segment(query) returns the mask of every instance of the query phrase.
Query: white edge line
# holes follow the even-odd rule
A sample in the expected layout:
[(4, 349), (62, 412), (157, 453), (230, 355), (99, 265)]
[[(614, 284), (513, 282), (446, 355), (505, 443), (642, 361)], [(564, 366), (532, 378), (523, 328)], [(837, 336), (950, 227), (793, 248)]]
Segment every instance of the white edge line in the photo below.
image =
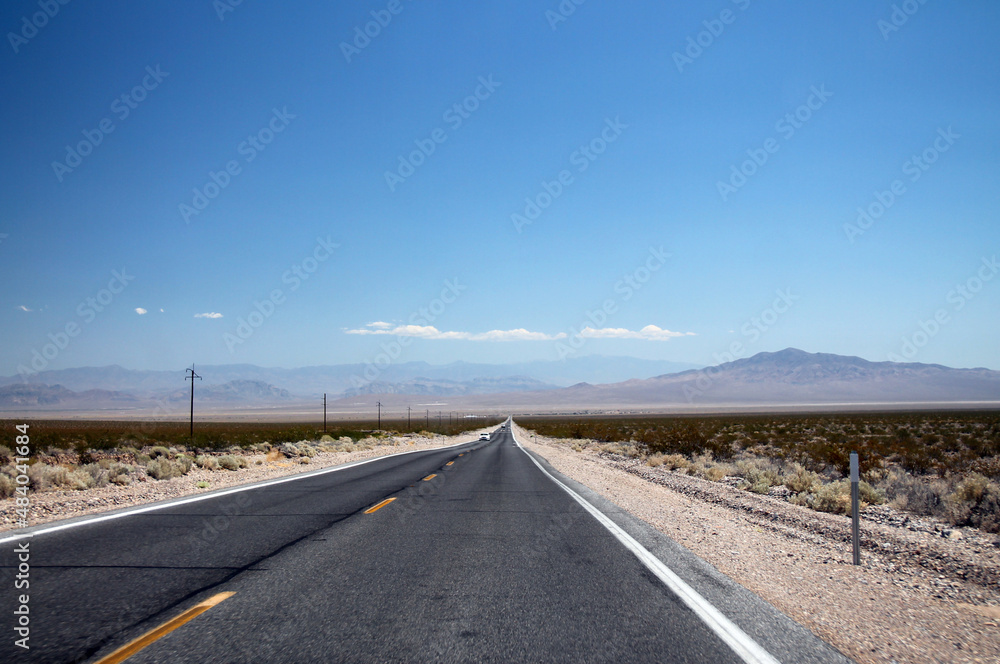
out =
[(516, 444), (535, 464), (542, 472), (580, 504), (620, 541), (717, 635), (739, 656), (748, 664), (781, 664), (775, 658), (678, 576), (669, 567), (650, 552), (606, 515), (546, 470), (517, 440), (512, 427), (511, 434)]
[(415, 453), (442, 450), (477, 441), (467, 441), (439, 447), (388, 454), (337, 466), (263, 481), (255, 483), (217, 490), (213, 492), (145, 506), (140, 506), (120, 512), (98, 516), (93, 518), (49, 527), (43, 527), (31, 532), (0, 538), (0, 544), (21, 540), (66, 529), (87, 525), (167, 508), (216, 498), (232, 494), (339, 471), (388, 458), (402, 456)]

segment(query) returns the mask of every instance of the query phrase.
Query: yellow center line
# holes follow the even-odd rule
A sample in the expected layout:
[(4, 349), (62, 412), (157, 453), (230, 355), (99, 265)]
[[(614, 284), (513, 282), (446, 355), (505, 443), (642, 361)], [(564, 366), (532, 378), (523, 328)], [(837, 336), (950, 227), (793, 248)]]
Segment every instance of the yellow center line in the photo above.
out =
[(235, 592), (222, 592), (213, 596), (122, 647), (103, 658), (98, 660), (96, 664), (116, 664), (125, 660), (162, 637), (180, 627), (194, 618), (235, 594)]
[(449, 461), (451, 462), (446, 463), (446, 467), (447, 466), (453, 465), (454, 461)]
[(460, 457), (465, 455), (463, 454), (465, 453), (463, 453), (459, 455)]
[(394, 498), (388, 498), (371, 507), (365, 511), (365, 514), (369, 514), (373, 513), (397, 499), (393, 497)]
[(436, 477), (436, 474), (432, 474), (428, 476), (424, 478), (423, 477), (423, 481), (428, 481)]

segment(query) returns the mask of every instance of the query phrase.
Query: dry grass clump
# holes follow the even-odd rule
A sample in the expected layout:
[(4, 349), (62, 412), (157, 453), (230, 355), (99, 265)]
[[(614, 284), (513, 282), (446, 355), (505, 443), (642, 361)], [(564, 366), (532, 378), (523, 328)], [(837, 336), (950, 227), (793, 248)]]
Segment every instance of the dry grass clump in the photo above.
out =
[(308, 441), (301, 441), (297, 443), (283, 443), (279, 448), (282, 454), (289, 458), (296, 457), (314, 457), (318, 452), (315, 447), (311, 445)]
[(201, 454), (195, 458), (195, 464), (200, 468), (207, 470), (217, 470), (219, 466), (217, 459), (214, 456)]
[(894, 470), (885, 479), (886, 492), (894, 508), (945, 519), (954, 526), (971, 526), (993, 533), (1000, 532), (1000, 484), (979, 473), (971, 473), (963, 477), (950, 476), (921, 478), (900, 470)]
[(10, 476), (5, 473), (0, 473), (0, 498), (5, 498), (13, 496), (15, 494), (16, 484), (15, 480)]
[(146, 466), (147, 474), (157, 480), (164, 480), (184, 476), (192, 469), (192, 461), (189, 457), (183, 456), (173, 460), (162, 457), (150, 460)]
[(987, 532), (1000, 532), (1000, 485), (977, 473), (972, 473), (959, 482), (954, 491), (945, 498), (948, 509), (949, 520), (955, 525), (963, 526), (965, 525), (977, 527)]
[(808, 470), (795, 461), (790, 466), (786, 468), (782, 478), (784, 486), (794, 493), (814, 493), (821, 483), (820, 476), (816, 473)]
[(226, 454), (217, 459), (218, 466), (226, 470), (235, 471), (248, 467), (248, 461), (242, 456), (238, 456), (230, 454)]

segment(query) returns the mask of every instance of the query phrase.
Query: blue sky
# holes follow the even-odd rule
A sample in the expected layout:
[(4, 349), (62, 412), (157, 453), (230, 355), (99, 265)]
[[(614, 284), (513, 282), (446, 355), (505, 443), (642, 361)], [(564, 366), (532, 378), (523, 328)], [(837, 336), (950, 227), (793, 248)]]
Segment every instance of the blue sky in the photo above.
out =
[(1000, 5), (994, 2), (733, 2), (419, 2), (298, 3), (34, 2), (15, 0), (0, 8), (4, 143), (0, 197), (0, 331), (0, 372), (113, 364), (139, 369), (177, 369), (196, 364), (249, 363), (284, 366), (370, 361), (385, 351), (397, 360), (508, 362), (586, 354), (626, 355), (706, 364), (790, 346), (816, 351), (1000, 369), (1000, 286), (994, 257), (999, 254), (1000, 82), (996, 75)]

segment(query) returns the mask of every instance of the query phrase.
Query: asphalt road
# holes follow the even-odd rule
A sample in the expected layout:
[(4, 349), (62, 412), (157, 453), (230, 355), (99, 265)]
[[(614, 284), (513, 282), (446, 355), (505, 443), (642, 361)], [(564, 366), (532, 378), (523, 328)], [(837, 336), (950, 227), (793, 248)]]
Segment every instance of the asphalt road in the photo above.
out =
[[(2, 598), (8, 629), (0, 648), (3, 662), (93, 662), (212, 596), (225, 592), (234, 594), (127, 659), (131, 662), (735, 662), (744, 661), (642, 561), (556, 482), (504, 430), (487, 441), (391, 457), (343, 469), (30, 537), (30, 651), (13, 647), (16, 592), (6, 580)], [(806, 634), (789, 646), (784, 627), (766, 629), (761, 646), (773, 635), (779, 650), (796, 653), (794, 661), (846, 661)], [(754, 600), (739, 595), (743, 623), (769, 624), (782, 618), (742, 606)], [(0, 545), (0, 560), (9, 576), (17, 565), (13, 541)], [(370, 512), (387, 498), (396, 499)]]

